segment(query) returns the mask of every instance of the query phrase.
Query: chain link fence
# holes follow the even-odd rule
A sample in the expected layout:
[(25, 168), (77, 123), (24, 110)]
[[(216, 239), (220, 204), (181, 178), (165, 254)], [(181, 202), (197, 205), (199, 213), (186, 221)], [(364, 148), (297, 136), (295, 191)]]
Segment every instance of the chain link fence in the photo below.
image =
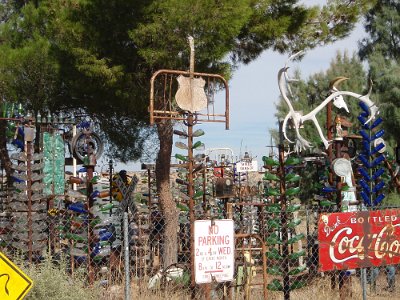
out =
[[(285, 215), (271, 208), (271, 203), (259, 197), (216, 199), (207, 208), (210, 212), (207, 217), (200, 202), (196, 207), (196, 220), (208, 217), (233, 220), (235, 233), (234, 278), (228, 282), (212, 282), (191, 287), (191, 275), (193, 271), (190, 246), (191, 240), (189, 216), (187, 210), (182, 209), (178, 220), (176, 264), (164, 268), (163, 254), (165, 250), (165, 221), (154, 192), (154, 176), (149, 172), (138, 174), (138, 183), (130, 198), (130, 204), (122, 204), (120, 192), (114, 183), (116, 174), (107, 173), (94, 175), (89, 183), (85, 177), (67, 177), (64, 195), (45, 195), (42, 191), (44, 183), (41, 170), (17, 170), (25, 164), (16, 164), (15, 176), (22, 179), (10, 186), (3, 180), (0, 195), (0, 250), (12, 260), (17, 257), (33, 264), (38, 264), (50, 255), (52, 260), (57, 263), (64, 261), (67, 272), (72, 276), (78, 272), (84, 272), (92, 283), (101, 285), (106, 289), (111, 286), (123, 286), (126, 278), (124, 263), (124, 229), (127, 233), (129, 246), (129, 273), (132, 283), (131, 297), (136, 300), (142, 295), (164, 292), (176, 299), (284, 299), (285, 288), (290, 287), (290, 296), (294, 299), (343, 297), (343, 293), (354, 298), (362, 298), (359, 269), (349, 272), (334, 271), (322, 273), (318, 271), (318, 223), (320, 208), (300, 206), (298, 210)], [(367, 269), (367, 296), (371, 299), (382, 297), (400, 297), (397, 265)], [(284, 232), (276, 226), (276, 220), (285, 218), (287, 226)], [(123, 229), (122, 215), (128, 210), (128, 228)], [(36, 156), (33, 164), (40, 164), (41, 157)], [(91, 183), (92, 187), (90, 195), (85, 190)], [(95, 199), (88, 208), (88, 197)], [(127, 186), (131, 184), (133, 177), (128, 178)]]

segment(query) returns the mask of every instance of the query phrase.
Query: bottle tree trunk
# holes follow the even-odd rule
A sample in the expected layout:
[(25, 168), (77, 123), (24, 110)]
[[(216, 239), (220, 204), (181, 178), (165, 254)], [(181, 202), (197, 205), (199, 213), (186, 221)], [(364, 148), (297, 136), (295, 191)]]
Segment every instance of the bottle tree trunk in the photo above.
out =
[(163, 235), (164, 239), (163, 256), (163, 263), (164, 269), (172, 264), (177, 263), (178, 241), (178, 237), (177, 232), (179, 227), (178, 220), (179, 213), (170, 190), (170, 164), (173, 141), (173, 128), (171, 120), (164, 120), (157, 124), (158, 136), (159, 136), (160, 148), (157, 158), (155, 172), (157, 189), (159, 196), (159, 201), (165, 225)]
[(12, 184), (11, 175), (12, 173), (11, 162), (8, 151), (7, 150), (7, 121), (5, 120), (0, 120), (0, 157), (1, 163), (5, 171), (7, 180), (7, 184), (10, 185)]

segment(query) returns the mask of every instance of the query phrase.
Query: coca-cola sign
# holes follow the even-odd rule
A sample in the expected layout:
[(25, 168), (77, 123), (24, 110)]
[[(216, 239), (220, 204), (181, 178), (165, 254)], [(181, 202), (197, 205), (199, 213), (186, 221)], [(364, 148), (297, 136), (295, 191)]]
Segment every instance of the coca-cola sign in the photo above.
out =
[(390, 209), (386, 210), (348, 212), (340, 213), (321, 214), (318, 226), (319, 252), (319, 270), (322, 271), (349, 269), (394, 264), (400, 263), (400, 209)]

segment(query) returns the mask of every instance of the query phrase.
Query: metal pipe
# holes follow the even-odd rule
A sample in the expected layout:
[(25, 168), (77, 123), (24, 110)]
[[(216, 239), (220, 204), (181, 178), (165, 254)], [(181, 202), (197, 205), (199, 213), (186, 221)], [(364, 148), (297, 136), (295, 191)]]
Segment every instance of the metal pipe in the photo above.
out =
[[(109, 192), (109, 202), (111, 205), (113, 198), (112, 192), (113, 186), (112, 187), (113, 182), (113, 161), (111, 160), (109, 160)], [(112, 209), (110, 209), (109, 215), (111, 218), (112, 214)]]
[(362, 268), (361, 271), (361, 278), (362, 294), (362, 299), (365, 300), (367, 299), (367, 279), (366, 268)]
[(26, 142), (26, 146), (27, 160), (26, 162), (27, 166), (27, 189), (28, 207), (28, 211), (27, 215), (28, 221), (28, 254), (29, 262), (31, 265), (32, 261), (32, 238), (33, 234), (32, 229), (32, 188), (31, 190), (32, 183), (31, 178), (32, 172), (31, 168), (32, 152), (31, 154), (32, 148), (32, 142)]
[(128, 226), (128, 215), (127, 211), (124, 211), (123, 216), (124, 237), (124, 262), (125, 282), (125, 300), (129, 300), (130, 298), (130, 282), (129, 261), (129, 247)]
[[(73, 158), (72, 157), (73, 167), (73, 175), (74, 177), (77, 176), (77, 161), (75, 157), (74, 158), (73, 153), (72, 154)], [(76, 136), (77, 132), (77, 127), (75, 123), (72, 128), (72, 138), (74, 138)], [(73, 185), (73, 190), (77, 190), (77, 185), (75, 182)], [(73, 152), (75, 150), (71, 149), (72, 151)]]
[(191, 295), (192, 299), (195, 299), (195, 276), (194, 255), (194, 223), (195, 219), (194, 210), (194, 201), (193, 197), (194, 193), (193, 169), (193, 147), (192, 149), (193, 143), (193, 114), (189, 112), (187, 117), (188, 135), (188, 183), (189, 209), (190, 231), (190, 253), (191, 275), (191, 291), (192, 291)]
[(285, 173), (285, 169), (284, 165), (285, 161), (284, 155), (283, 132), (282, 127), (284, 122), (280, 121), (279, 124), (279, 133), (280, 137), (279, 152), (279, 165), (280, 187), (281, 216), (282, 230), (282, 242), (283, 264), (283, 269), (282, 267), (283, 275), (283, 291), (285, 300), (290, 300), (290, 287), (289, 264), (289, 255), (288, 238), (287, 215), (286, 190)]

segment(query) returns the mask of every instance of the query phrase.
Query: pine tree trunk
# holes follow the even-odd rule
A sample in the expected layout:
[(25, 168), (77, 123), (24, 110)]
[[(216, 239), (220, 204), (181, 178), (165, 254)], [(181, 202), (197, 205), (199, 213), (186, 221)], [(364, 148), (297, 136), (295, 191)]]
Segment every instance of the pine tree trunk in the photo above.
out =
[(164, 238), (163, 259), (163, 263), (164, 269), (172, 264), (177, 263), (178, 241), (178, 236), (177, 232), (179, 227), (178, 218), (179, 213), (170, 191), (170, 163), (173, 139), (173, 128), (170, 120), (164, 120), (156, 125), (160, 142), (160, 148), (157, 159), (155, 172), (157, 189), (159, 196), (159, 201), (165, 223), (163, 234)]

